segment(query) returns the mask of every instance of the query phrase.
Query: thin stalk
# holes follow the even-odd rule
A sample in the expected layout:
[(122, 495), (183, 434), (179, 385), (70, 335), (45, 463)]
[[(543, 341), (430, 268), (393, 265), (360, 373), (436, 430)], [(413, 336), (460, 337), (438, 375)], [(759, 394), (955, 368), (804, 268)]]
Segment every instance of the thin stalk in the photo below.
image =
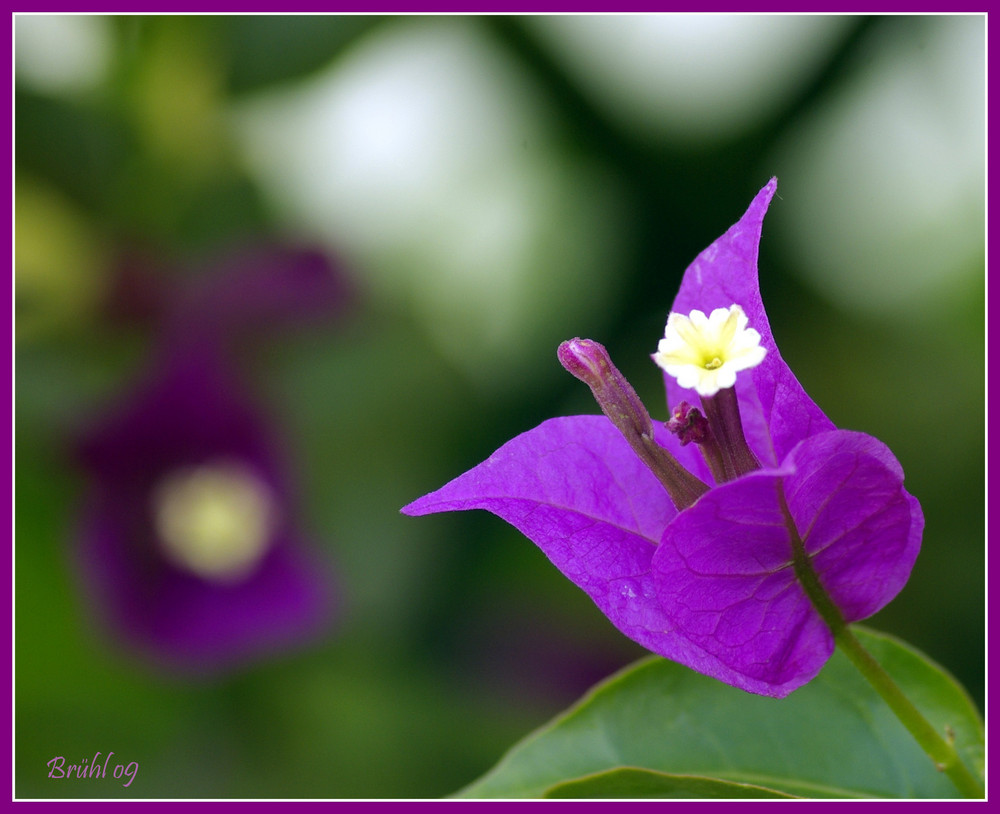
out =
[(877, 691), (922, 748), (933, 760), (938, 770), (945, 773), (964, 796), (970, 798), (983, 798), (985, 794), (983, 785), (961, 759), (950, 740), (942, 736), (905, 695), (896, 683), (868, 651), (862, 645), (846, 624), (840, 629), (834, 631), (835, 641), (844, 653)]
[(603, 345), (592, 340), (575, 338), (561, 343), (557, 351), (558, 358), (567, 371), (588, 385), (602, 410), (643, 462), (663, 485), (676, 508), (680, 511), (688, 507), (709, 490), (708, 485), (689, 472), (663, 447), (655, 441), (652, 421), (646, 409), (633, 388), (613, 363)]
[(872, 686), (935, 764), (936, 768), (947, 775), (962, 795), (968, 798), (983, 798), (985, 794), (984, 786), (962, 760), (951, 741), (938, 732), (909, 699), (876, 659), (867, 651), (854, 635), (837, 607), (823, 587), (811, 563), (787, 506), (783, 490), (779, 485), (778, 490), (782, 510), (792, 542), (794, 570), (799, 581), (813, 605), (830, 629), (838, 646)]

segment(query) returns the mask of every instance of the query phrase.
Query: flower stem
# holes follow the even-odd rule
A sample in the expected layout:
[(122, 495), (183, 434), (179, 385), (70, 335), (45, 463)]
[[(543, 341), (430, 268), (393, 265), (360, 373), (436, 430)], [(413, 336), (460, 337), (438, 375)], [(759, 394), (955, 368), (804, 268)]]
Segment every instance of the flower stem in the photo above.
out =
[(761, 469), (761, 465), (747, 443), (742, 425), (735, 386), (721, 389), (714, 396), (702, 396), (701, 401), (713, 435), (722, 453), (726, 474), (724, 480), (728, 481), (747, 473)]
[(947, 774), (962, 795), (968, 798), (983, 798), (985, 794), (984, 786), (961, 759), (951, 740), (941, 735), (910, 700), (877, 660), (863, 646), (854, 635), (840, 611), (822, 585), (805, 549), (787, 506), (783, 490), (779, 485), (779, 499), (792, 542), (794, 570), (799, 581), (814, 607), (831, 630), (837, 645), (883, 699), (925, 752), (930, 756), (938, 770)]
[(970, 798), (983, 798), (985, 794), (983, 785), (961, 759), (950, 740), (942, 736), (905, 695), (896, 683), (874, 657), (862, 646), (846, 623), (841, 629), (834, 631), (835, 642), (881, 696), (925, 752), (932, 758), (938, 770), (945, 773), (964, 796)]

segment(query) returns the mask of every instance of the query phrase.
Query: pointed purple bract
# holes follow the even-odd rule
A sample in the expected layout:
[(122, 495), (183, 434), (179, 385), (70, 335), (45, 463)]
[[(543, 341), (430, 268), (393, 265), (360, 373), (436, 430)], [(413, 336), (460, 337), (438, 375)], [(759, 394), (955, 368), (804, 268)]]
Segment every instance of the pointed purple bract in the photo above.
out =
[[(404, 508), (404, 513), (415, 516), (445, 511), (485, 509), (503, 518), (533, 540), (568, 578), (584, 591), (621, 631), (646, 648), (752, 692), (771, 695), (772, 685), (741, 673), (678, 632), (657, 599), (653, 563), (659, 541), (678, 515), (660, 482), (646, 468), (612, 424), (604, 416), (579, 416), (551, 419), (508, 442), (483, 463)], [(656, 440), (665, 441), (665, 428)]]
[[(761, 365), (738, 374), (736, 386), (745, 435), (750, 446), (765, 466), (778, 464), (797, 442), (813, 434), (834, 429), (834, 425), (808, 396), (781, 357), (774, 340), (762, 302), (757, 276), (757, 260), (763, 220), (777, 185), (776, 179), (772, 179), (757, 195), (742, 218), (694, 260), (686, 271), (671, 310), (685, 315), (696, 308), (707, 314), (713, 309), (739, 304), (747, 315), (749, 325), (761, 334), (761, 345), (768, 351)], [(692, 397), (692, 391), (680, 388), (671, 376), (664, 374), (669, 404), (673, 405)]]
[[(761, 365), (738, 374), (736, 387), (746, 440), (764, 467), (713, 488), (679, 513), (665, 490), (604, 416), (578, 416), (550, 420), (508, 442), (482, 464), (402, 509), (409, 515), (480, 508), (501, 516), (534, 541), (566, 576), (584, 590), (623, 633), (654, 652), (749, 692), (781, 698), (815, 676), (832, 653), (834, 637), (797, 580), (792, 553), (799, 542), (823, 587), (848, 623), (868, 617), (889, 602), (906, 583), (920, 547), (923, 519), (918, 502), (903, 489), (903, 471), (890, 451), (870, 435), (837, 429), (808, 396), (778, 353), (763, 307), (757, 279), (757, 257), (763, 219), (776, 187), (774, 178), (758, 194), (741, 220), (697, 257), (686, 272), (672, 310), (684, 314), (740, 304), (768, 353)], [(656, 439), (693, 473), (712, 483), (695, 443), (685, 446), (658, 424)], [(673, 406), (694, 395), (666, 375), (668, 400)]]

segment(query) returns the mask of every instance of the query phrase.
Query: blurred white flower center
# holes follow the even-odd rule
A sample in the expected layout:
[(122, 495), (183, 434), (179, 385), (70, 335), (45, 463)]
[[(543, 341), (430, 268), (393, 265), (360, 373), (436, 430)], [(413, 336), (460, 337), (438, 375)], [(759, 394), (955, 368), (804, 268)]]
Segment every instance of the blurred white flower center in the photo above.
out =
[(238, 581), (249, 574), (267, 551), (275, 524), (277, 509), (272, 491), (261, 479), (242, 465), (229, 462), (221, 462), (177, 470), (167, 475), (153, 491), (154, 522), (165, 555), (171, 562), (204, 578), (224, 582)]

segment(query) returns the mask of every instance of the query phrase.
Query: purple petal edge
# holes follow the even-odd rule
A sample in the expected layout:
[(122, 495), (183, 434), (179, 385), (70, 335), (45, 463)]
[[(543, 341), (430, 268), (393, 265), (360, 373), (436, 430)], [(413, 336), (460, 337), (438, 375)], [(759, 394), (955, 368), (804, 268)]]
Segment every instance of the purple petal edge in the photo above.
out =
[(659, 540), (678, 515), (660, 485), (604, 416), (576, 416), (552, 419), (508, 442), (481, 464), (400, 510), (405, 514), (415, 516), (446, 511), (484, 509), (509, 522), (539, 546), (558, 569), (586, 593), (620, 631), (649, 650), (752, 693), (781, 698), (803, 681), (770, 681), (740, 672), (677, 632), (656, 599), (651, 565)]

